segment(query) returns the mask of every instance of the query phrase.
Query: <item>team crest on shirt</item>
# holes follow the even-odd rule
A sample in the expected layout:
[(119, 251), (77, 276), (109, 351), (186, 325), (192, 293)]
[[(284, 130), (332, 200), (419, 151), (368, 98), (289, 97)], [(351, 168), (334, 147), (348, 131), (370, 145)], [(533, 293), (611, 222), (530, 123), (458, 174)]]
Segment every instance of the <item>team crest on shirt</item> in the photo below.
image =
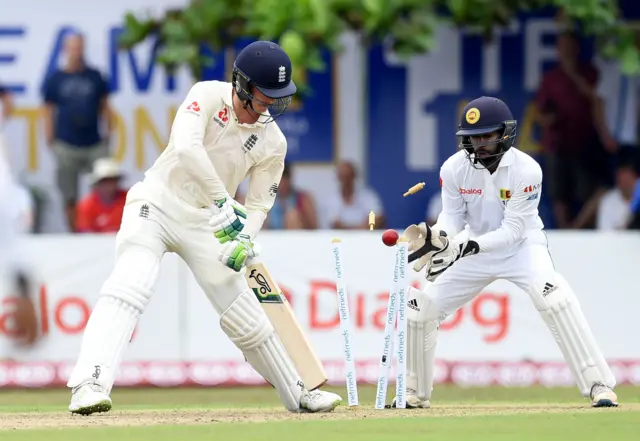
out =
[(214, 115), (213, 119), (220, 127), (224, 128), (226, 125), (229, 119), (229, 115), (228, 114), (229, 112), (227, 107), (223, 107), (216, 115)]
[(479, 109), (475, 108), (470, 108), (466, 113), (466, 119), (467, 123), (472, 124), (473, 124), (477, 123), (480, 117), (480, 113)]
[(248, 138), (243, 145), (243, 149), (245, 150), (245, 153), (250, 152), (255, 146), (258, 140), (258, 138), (256, 134), (251, 134)]
[(500, 189), (500, 199), (504, 207), (505, 206), (506, 207), (508, 201), (510, 200), (511, 196), (511, 191), (508, 189)]

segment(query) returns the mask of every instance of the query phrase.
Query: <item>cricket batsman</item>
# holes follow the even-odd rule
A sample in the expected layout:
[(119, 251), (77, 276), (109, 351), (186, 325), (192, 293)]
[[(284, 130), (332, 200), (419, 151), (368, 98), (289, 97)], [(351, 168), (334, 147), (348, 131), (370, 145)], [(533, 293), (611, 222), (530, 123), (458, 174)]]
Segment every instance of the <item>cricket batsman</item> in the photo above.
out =
[[(273, 386), (285, 407), (292, 412), (331, 412), (342, 400), (338, 395), (320, 390), (307, 390), (267, 316), (244, 278), (243, 271), (247, 260), (260, 254), (256, 236), (274, 202), (283, 170), (287, 146), (286, 139), (274, 120), (284, 113), (297, 89), (291, 78), (292, 68), (290, 58), (276, 43), (259, 41), (249, 45), (238, 54), (232, 73), (232, 82), (204, 81), (195, 84), (178, 110), (171, 131), (168, 145), (145, 175), (144, 180), (134, 185), (128, 193), (120, 229), (116, 237), (115, 264), (112, 272), (102, 287), (98, 301), (86, 326), (78, 359), (67, 384), (72, 390), (69, 412), (83, 414), (109, 411), (113, 405), (110, 396), (117, 370), (135, 327), (153, 295), (158, 279), (161, 260), (166, 252), (175, 252), (184, 260), (220, 317), (221, 328), (259, 374)], [(244, 206), (233, 199), (238, 186), (247, 177), (251, 177)], [(213, 352), (217, 342), (211, 341)]]
[(435, 225), (412, 225), (404, 231), (409, 240), (410, 261), (414, 261), (414, 270), (419, 272), (426, 267), (426, 277), (429, 282), (424, 291), (410, 287), (407, 308), (408, 335), (407, 354), (407, 407), (428, 409), (433, 388), (435, 350), (440, 323), (480, 293), (482, 289), (497, 279), (509, 280), (528, 294), (559, 347), (583, 396), (590, 398), (592, 407), (618, 407), (617, 397), (613, 390), (616, 382), (581, 310), (578, 299), (568, 283), (554, 268), (538, 211), (542, 180), (542, 170), (533, 158), (514, 147), (517, 125), (508, 106), (500, 100), (492, 97), (481, 97), (470, 102), (464, 109), (457, 134), (460, 149), (441, 166), (442, 210)]

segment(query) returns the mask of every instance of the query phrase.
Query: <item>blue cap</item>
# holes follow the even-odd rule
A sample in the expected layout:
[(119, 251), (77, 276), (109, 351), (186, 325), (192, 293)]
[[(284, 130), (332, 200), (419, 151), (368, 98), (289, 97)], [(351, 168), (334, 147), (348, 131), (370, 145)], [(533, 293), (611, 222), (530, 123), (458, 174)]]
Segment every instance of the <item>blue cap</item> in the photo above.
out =
[(484, 96), (469, 102), (463, 111), (460, 124), (456, 133), (457, 136), (466, 136), (479, 135), (493, 132), (505, 128), (505, 121), (512, 121), (514, 118), (509, 108), (504, 102), (497, 98), (493, 97)]
[(274, 42), (266, 41), (256, 41), (245, 47), (237, 56), (234, 66), (241, 71), (250, 79), (251, 83), (267, 97), (276, 99), (290, 96), (295, 94), (297, 89), (291, 78), (292, 67), (290, 58), (282, 48)]

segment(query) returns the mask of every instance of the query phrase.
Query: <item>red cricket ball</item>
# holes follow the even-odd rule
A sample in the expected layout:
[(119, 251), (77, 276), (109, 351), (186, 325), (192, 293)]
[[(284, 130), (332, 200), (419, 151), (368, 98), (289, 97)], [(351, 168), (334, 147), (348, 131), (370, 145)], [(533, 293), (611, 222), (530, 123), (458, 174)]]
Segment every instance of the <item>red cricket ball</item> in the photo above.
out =
[(399, 238), (399, 235), (395, 230), (391, 229), (387, 229), (382, 235), (382, 240), (385, 245), (389, 247), (395, 246)]

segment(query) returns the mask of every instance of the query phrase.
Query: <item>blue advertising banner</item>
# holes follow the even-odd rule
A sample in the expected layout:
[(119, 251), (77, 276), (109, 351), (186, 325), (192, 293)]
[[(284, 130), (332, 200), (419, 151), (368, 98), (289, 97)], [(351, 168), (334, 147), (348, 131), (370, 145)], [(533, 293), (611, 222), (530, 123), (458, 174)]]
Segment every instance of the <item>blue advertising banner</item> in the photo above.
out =
[[(481, 37), (465, 34), (453, 29), (440, 29), (436, 46), (430, 54), (413, 58), (406, 62), (398, 59), (384, 45), (373, 48), (369, 54), (369, 122), (368, 129), (369, 163), (368, 175), (370, 184), (382, 199), (389, 226), (398, 229), (424, 220), (429, 199), (439, 193), (439, 169), (443, 162), (457, 150), (456, 131), (462, 109), (468, 101), (483, 95), (497, 96), (508, 104), (519, 123), (517, 144), (519, 148), (536, 156), (540, 149), (532, 112), (532, 101), (544, 71), (555, 63), (555, 38), (557, 26), (552, 17), (526, 16), (517, 21), (511, 28), (502, 32), (492, 45), (484, 45)], [(405, 199), (402, 194), (417, 182), (426, 182), (424, 191)], [(589, 59), (592, 55), (592, 44), (585, 39), (581, 55)], [(541, 214), (545, 223), (550, 224), (546, 198), (541, 204)]]

